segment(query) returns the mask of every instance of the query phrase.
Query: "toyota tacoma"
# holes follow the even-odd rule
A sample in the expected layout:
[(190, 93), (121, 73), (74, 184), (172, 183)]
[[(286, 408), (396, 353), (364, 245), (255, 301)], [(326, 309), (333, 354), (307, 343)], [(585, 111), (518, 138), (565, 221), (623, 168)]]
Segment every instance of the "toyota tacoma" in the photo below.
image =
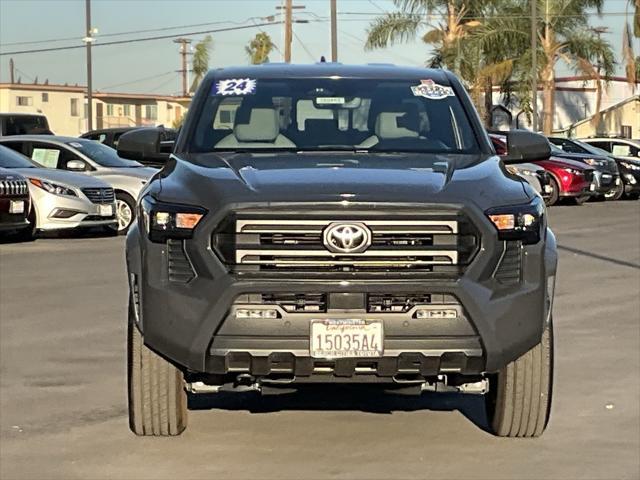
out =
[[(381, 392), (396, 388), (418, 392), (459, 392), (483, 395), (491, 429), (498, 436), (535, 437), (547, 426), (551, 403), (553, 360), (552, 308), (557, 260), (555, 237), (548, 227), (544, 201), (527, 182), (504, 166), (549, 158), (550, 146), (544, 137), (525, 131), (505, 132), (508, 156), (498, 157), (461, 82), (448, 71), (380, 65), (351, 66), (323, 63), (303, 66), (272, 64), (211, 70), (198, 89), (168, 161), (143, 189), (137, 204), (137, 219), (128, 234), (126, 257), (130, 289), (128, 327), (128, 393), (130, 429), (137, 435), (179, 435), (187, 425), (187, 397), (201, 393), (261, 391), (305, 384), (379, 384)], [(156, 158), (163, 148), (162, 131), (147, 129), (123, 134), (117, 148), (125, 158)]]

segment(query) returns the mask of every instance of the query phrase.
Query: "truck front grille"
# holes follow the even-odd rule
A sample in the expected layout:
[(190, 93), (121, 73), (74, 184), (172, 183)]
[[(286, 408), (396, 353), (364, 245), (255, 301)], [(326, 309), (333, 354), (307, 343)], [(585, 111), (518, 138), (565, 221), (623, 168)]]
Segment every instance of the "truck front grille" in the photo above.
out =
[[(230, 219), (214, 234), (213, 243), (218, 253), (231, 270), (242, 272), (278, 272), (286, 271), (315, 273), (390, 272), (413, 272), (440, 273), (446, 275), (459, 275), (471, 259), (477, 248), (478, 242), (472, 226), (461, 216), (454, 213), (409, 219), (385, 220), (362, 217), (346, 219), (334, 218), (249, 218), (239, 217)], [(326, 230), (332, 225), (343, 223), (364, 225), (370, 232), (370, 246), (357, 253), (343, 253), (331, 251), (324, 237)]]
[(4, 180), (0, 180), (0, 196), (7, 197), (18, 196), (22, 197), (28, 195), (28, 186), (27, 181), (22, 179), (10, 180), (2, 179)]
[(111, 188), (83, 188), (82, 191), (85, 195), (92, 203), (99, 204), (109, 204), (114, 202), (115, 198), (114, 190)]
[(288, 313), (302, 313), (327, 312), (327, 295), (323, 293), (277, 293), (253, 294), (247, 294), (237, 297), (234, 303), (236, 305), (261, 305), (278, 306)]

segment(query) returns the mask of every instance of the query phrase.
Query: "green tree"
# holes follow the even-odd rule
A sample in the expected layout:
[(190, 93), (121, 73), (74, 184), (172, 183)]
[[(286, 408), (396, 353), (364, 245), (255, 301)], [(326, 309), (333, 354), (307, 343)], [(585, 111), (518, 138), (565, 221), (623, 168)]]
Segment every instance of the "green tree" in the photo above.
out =
[(245, 48), (245, 50), (252, 64), (260, 64), (269, 62), (269, 55), (275, 47), (275, 45), (268, 34), (264, 32), (258, 32)]
[[(555, 69), (561, 59), (575, 71), (596, 80), (597, 96), (596, 114), (594, 121), (598, 120), (599, 106), (602, 89), (601, 77), (603, 73), (605, 79), (614, 73), (614, 55), (610, 44), (588, 26), (588, 10), (593, 9), (600, 13), (605, 0), (535, 0), (540, 13), (536, 28), (538, 37), (537, 64), (537, 74), (543, 93), (542, 129), (545, 134), (552, 134), (555, 105)], [(504, 48), (504, 44), (521, 51), (515, 66), (519, 96), (525, 107), (529, 107), (532, 50), (530, 50), (531, 6), (530, 2), (514, 2), (512, 14), (506, 15), (500, 25), (485, 29), (480, 32), (484, 46), (489, 50)]]
[(635, 3), (633, 19), (633, 26), (628, 22), (624, 25), (622, 45), (623, 46), (622, 55), (625, 66), (625, 70), (627, 81), (635, 87), (636, 83), (640, 77), (640, 57), (635, 56), (633, 45), (633, 37), (640, 38), (640, 0), (628, 0), (626, 13), (628, 13), (628, 7)]
[(208, 34), (204, 39), (196, 44), (194, 50), (192, 62), (192, 69), (194, 76), (190, 91), (191, 92), (195, 92), (197, 88), (209, 69), (210, 51), (213, 47), (213, 38)]
[(500, 2), (485, 0), (393, 0), (399, 11), (386, 14), (374, 20), (369, 27), (365, 49), (383, 48), (398, 42), (406, 42), (422, 34), (422, 41), (433, 48), (433, 54), (425, 63), (431, 67), (445, 67), (457, 74), (466, 82), (475, 105), (484, 118), (486, 125), (490, 124), (493, 84), (502, 83), (509, 78), (514, 61), (504, 55), (507, 48), (487, 49), (474, 32), (486, 22), (497, 22)]

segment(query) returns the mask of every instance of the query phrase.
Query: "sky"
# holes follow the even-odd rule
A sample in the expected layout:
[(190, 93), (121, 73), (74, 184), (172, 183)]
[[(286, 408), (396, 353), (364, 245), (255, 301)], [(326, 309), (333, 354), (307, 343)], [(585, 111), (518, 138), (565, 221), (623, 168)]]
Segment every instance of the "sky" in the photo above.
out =
[[(267, 16), (277, 14), (281, 0), (92, 0), (92, 26), (98, 29), (96, 43), (159, 35), (178, 34), (262, 23)], [(95, 90), (139, 93), (176, 94), (180, 91), (180, 59), (178, 46), (170, 39), (93, 48), (93, 82)], [(0, 0), (0, 53), (13, 51), (74, 45), (81, 45), (85, 32), (85, 0)], [(365, 53), (363, 46), (367, 29), (372, 19), (386, 11), (395, 11), (393, 0), (338, 0), (338, 15), (339, 61), (346, 63), (362, 63), (377, 62), (422, 66), (430, 55), (430, 48), (419, 40)], [(17, 73), (24, 83), (48, 79), (50, 83), (86, 84), (85, 49), (66, 51), (13, 55)], [(294, 39), (292, 47), (292, 62), (309, 63), (318, 61), (322, 55), (330, 58), (329, 0), (294, 0), (294, 5), (304, 5), (306, 9), (296, 10), (294, 17), (310, 23), (294, 23)], [(248, 60), (244, 48), (259, 29), (252, 27), (242, 30), (212, 33), (214, 44), (211, 54), (210, 67), (246, 64)], [(616, 57), (620, 59), (622, 47), (622, 33), (625, 17), (618, 14), (625, 11), (627, 0), (605, 0), (604, 17), (590, 16), (591, 26), (607, 26), (611, 31), (604, 36), (612, 44)], [(283, 49), (283, 27), (279, 24), (261, 28), (272, 37), (279, 50), (271, 54), (271, 61), (281, 61)], [(9, 56), (0, 56), (0, 83), (9, 81)], [(188, 35), (195, 43), (203, 38), (204, 34)], [(624, 65), (617, 65), (617, 75), (623, 75)], [(640, 54), (640, 42), (635, 40), (636, 55)], [(114, 35), (122, 32), (135, 32), (125, 35)], [(565, 67), (559, 74), (568, 73)]]

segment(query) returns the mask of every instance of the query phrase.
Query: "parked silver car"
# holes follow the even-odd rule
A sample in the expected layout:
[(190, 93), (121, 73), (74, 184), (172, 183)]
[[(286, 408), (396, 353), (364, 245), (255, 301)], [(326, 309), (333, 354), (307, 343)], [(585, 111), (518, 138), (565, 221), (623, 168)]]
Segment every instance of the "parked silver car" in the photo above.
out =
[(0, 167), (18, 173), (27, 179), (32, 203), (29, 219), (32, 225), (30, 233), (32, 236), (38, 230), (46, 231), (87, 227), (97, 227), (102, 226), (115, 228), (117, 224), (114, 190), (102, 180), (78, 173), (42, 168), (24, 156), (4, 146), (0, 146)]
[(158, 170), (153, 168), (145, 167), (137, 162), (120, 158), (114, 149), (90, 140), (68, 137), (46, 135), (20, 135), (0, 139), (0, 143), (27, 156), (39, 164), (47, 168), (81, 172), (99, 178), (112, 186), (115, 191), (116, 203), (116, 216), (118, 220), (117, 229), (119, 233), (125, 233), (135, 218), (135, 203), (140, 191), (147, 182)]

